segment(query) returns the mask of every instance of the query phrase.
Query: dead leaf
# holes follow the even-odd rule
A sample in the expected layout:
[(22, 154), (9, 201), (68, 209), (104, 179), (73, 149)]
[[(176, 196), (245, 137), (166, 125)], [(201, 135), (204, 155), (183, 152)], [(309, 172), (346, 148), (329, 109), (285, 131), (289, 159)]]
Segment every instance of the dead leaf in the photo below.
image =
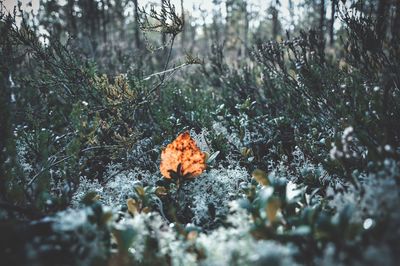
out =
[(192, 178), (201, 174), (206, 168), (206, 157), (205, 153), (200, 150), (193, 139), (190, 136), (189, 132), (184, 132), (177, 137), (172, 143), (168, 144), (166, 148), (162, 151), (161, 158), (160, 170), (162, 175), (166, 178), (173, 178), (170, 173), (175, 173), (181, 176)]

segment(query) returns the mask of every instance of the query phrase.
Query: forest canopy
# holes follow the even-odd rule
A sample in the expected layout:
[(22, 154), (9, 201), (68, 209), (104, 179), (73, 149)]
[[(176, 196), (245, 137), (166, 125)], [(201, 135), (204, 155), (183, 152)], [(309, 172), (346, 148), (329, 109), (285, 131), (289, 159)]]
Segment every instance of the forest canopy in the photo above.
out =
[(157, 1), (123, 0), (44, 0), (22, 1), (0, 0), (0, 265), (369, 265), (398, 265), (400, 253), (400, 189), (400, 1), (394, 0), (209, 0), (161, 0)]

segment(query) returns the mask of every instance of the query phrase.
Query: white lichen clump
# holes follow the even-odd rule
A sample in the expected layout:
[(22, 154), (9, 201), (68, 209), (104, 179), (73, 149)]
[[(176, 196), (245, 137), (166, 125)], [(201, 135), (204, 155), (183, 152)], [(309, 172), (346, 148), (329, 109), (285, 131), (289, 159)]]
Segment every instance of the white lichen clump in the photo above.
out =
[(176, 234), (175, 228), (166, 225), (159, 215), (155, 214), (139, 214), (133, 218), (127, 218), (122, 223), (133, 228), (137, 232), (129, 250), (129, 251), (138, 263), (143, 262), (146, 249), (147, 239), (152, 238), (157, 241), (158, 250), (151, 250), (155, 258), (161, 258), (167, 254), (171, 260), (171, 265), (232, 265), (233, 262), (236, 265), (296, 265), (292, 258), (293, 252), (296, 250), (292, 247), (283, 245), (274, 241), (256, 241), (249, 233), (251, 222), (250, 217), (244, 210), (240, 208), (236, 202), (231, 202), (230, 213), (226, 219), (233, 225), (228, 228), (220, 227), (210, 233), (200, 233), (188, 241), (184, 236)]
[(400, 173), (395, 161), (387, 159), (385, 161), (384, 169), (376, 173), (364, 174), (360, 174), (362, 182), (360, 184), (361, 188), (356, 188), (352, 185), (346, 192), (340, 193), (335, 193), (333, 189), (328, 188), (328, 196), (332, 196), (332, 200), (329, 202), (329, 206), (340, 212), (348, 206), (355, 208), (351, 218), (353, 222), (363, 223), (364, 220), (369, 218), (378, 219), (386, 218), (389, 214), (394, 220), (399, 218), (398, 210), (400, 206), (400, 196), (398, 192), (398, 188), (396, 182), (396, 178)]
[(250, 182), (250, 177), (247, 171), (244, 168), (238, 167), (227, 168), (221, 167), (214, 169), (212, 169), (198, 177), (195, 180), (184, 185), (183, 191), (185, 195), (183, 205), (189, 204), (193, 213), (192, 222), (197, 225), (210, 225), (216, 217), (223, 217), (227, 215), (229, 210), (229, 203), (239, 197), (241, 193), (240, 186), (241, 182)]
[[(167, 224), (162, 218), (161, 216), (156, 213), (144, 214), (146, 213), (140, 213), (131, 218), (125, 218), (118, 223), (126, 228), (129, 227), (136, 232), (130, 248), (129, 247), (129, 252), (137, 263), (140, 263), (146, 260), (150, 260), (157, 261), (157, 258), (161, 259), (168, 255), (171, 259), (172, 265), (195, 265), (196, 258), (195, 254), (190, 253), (186, 251), (191, 244), (177, 235), (175, 229)], [(153, 239), (157, 244), (157, 249), (156, 251), (153, 246), (152, 250), (146, 250), (152, 247), (148, 246), (149, 239)], [(147, 251), (151, 252), (153, 257), (149, 258), (143, 257)]]
[(28, 147), (26, 143), (20, 140), (16, 142), (17, 160), (19, 165), (24, 173), (25, 174), (29, 174), (34, 170), (32, 164), (28, 162), (28, 157), (29, 159), (28, 152)]
[(130, 170), (121, 170), (119, 166), (114, 165), (109, 167), (105, 176), (106, 181), (102, 184), (97, 180), (89, 180), (85, 177), (81, 177), (79, 186), (72, 199), (72, 207), (78, 207), (84, 196), (89, 192), (96, 192), (99, 196), (100, 202), (107, 206), (119, 209), (126, 204), (126, 200), (131, 197), (134, 190), (134, 185), (138, 183), (154, 186), (159, 177), (147, 171), (142, 171), (138, 169)]
[[(36, 227), (47, 228), (48, 231), (44, 231), (32, 238), (26, 241), (25, 246), (27, 258), (31, 265), (42, 265), (47, 258), (57, 252), (65, 246), (68, 246), (68, 250), (65, 250), (64, 256), (68, 257), (70, 265), (92, 265), (94, 260), (105, 260), (109, 248), (107, 239), (109, 232), (105, 229), (106, 225), (100, 225), (94, 222), (97, 214), (90, 207), (77, 210), (69, 209), (59, 212), (51, 217), (47, 217), (38, 221), (32, 222), (31, 226)], [(106, 212), (111, 214), (110, 210), (102, 208), (102, 213)]]

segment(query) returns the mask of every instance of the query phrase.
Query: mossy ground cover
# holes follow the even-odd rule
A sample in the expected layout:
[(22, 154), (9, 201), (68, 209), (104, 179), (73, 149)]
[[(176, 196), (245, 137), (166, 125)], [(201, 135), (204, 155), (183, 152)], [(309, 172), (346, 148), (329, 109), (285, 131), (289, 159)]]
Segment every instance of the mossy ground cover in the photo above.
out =
[[(154, 34), (163, 33), (169, 38), (162, 49), (135, 50), (139, 56), (114, 50), (96, 57), (86, 57), (82, 39), (63, 41), (51, 34), (44, 38), (26, 16), (21, 23), (1, 9), (0, 16), (1, 95), (0, 138), (0, 264), (11, 265), (395, 265), (399, 262), (400, 152), (400, 62), (399, 37), (394, 31), (381, 36), (378, 30), (383, 27), (373, 13), (363, 16), (356, 12), (359, 7), (336, 3), (340, 11), (340, 41), (328, 48), (316, 31), (302, 31), (293, 36), (289, 34), (276, 41), (250, 40), (246, 56), (234, 59), (222, 44), (215, 42), (203, 59), (174, 47), (186, 21), (167, 3), (164, 10), (141, 10), (141, 27), (150, 46)], [(186, 156), (168, 176), (160, 171), (162, 151), (182, 133), (189, 135), (194, 144), (190, 144), (206, 167), (194, 175), (182, 171), (195, 166), (186, 164)], [(387, 23), (395, 25), (400, 7), (392, 3), (393, 20)]]

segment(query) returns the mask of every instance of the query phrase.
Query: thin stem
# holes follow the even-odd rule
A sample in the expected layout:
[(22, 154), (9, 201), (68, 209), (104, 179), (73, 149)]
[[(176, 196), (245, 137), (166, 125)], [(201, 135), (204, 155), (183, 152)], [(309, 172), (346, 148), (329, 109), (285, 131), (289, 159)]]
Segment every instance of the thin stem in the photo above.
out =
[(144, 78), (143, 80), (146, 81), (155, 76), (156, 76), (164, 74), (175, 71), (188, 65), (187, 63), (183, 63), (183, 64), (177, 66), (160, 72), (154, 73)]
[(169, 51), (166, 63), (164, 68), (164, 72), (167, 69), (171, 56), (174, 42), (176, 37), (176, 35), (175, 33), (172, 37)]

